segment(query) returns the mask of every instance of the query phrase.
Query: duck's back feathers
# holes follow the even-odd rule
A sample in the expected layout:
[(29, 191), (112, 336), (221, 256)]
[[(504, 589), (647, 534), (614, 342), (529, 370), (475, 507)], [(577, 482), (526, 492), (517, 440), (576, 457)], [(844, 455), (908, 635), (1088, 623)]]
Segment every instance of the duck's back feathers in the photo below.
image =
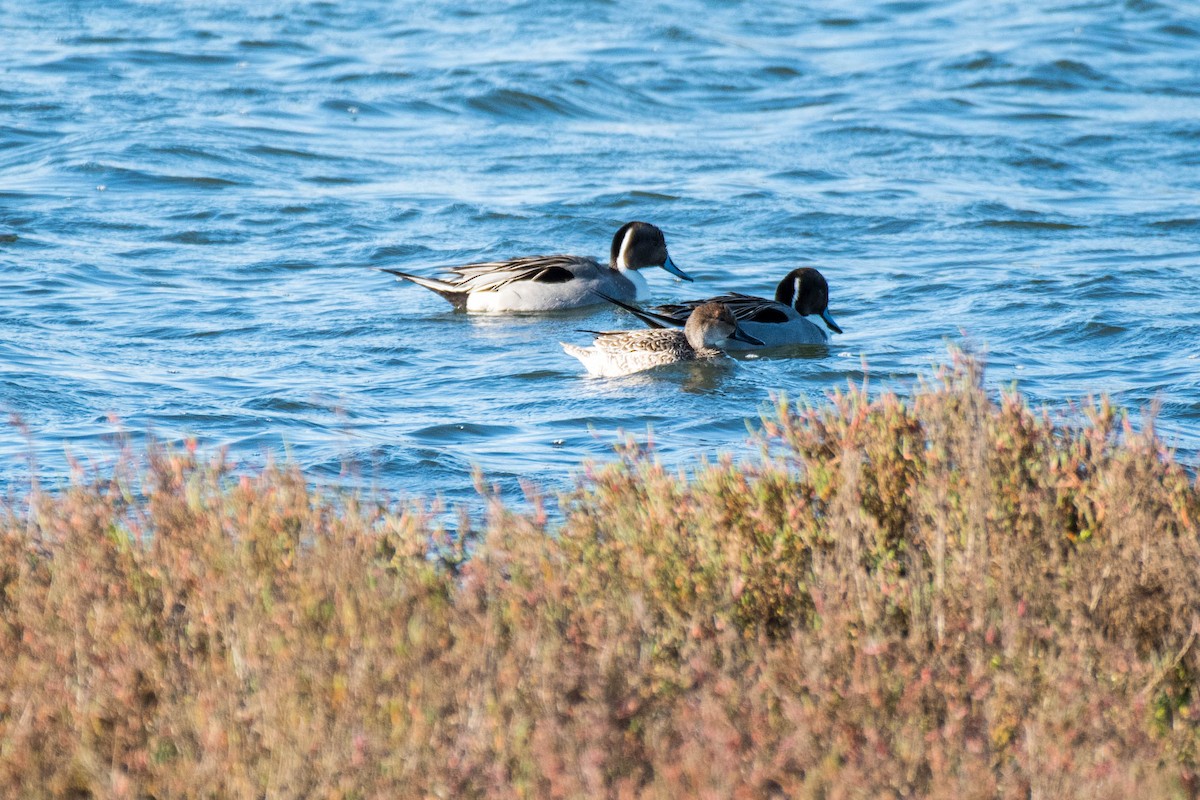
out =
[(759, 297), (736, 293), (729, 293), (708, 299), (687, 301), (653, 307), (660, 316), (672, 319), (674, 324), (682, 325), (693, 310), (699, 306), (709, 302), (722, 303), (728, 307), (737, 320), (765, 323), (786, 323), (790, 318), (786, 313), (786, 308), (775, 302)]
[(452, 283), (466, 292), (495, 291), (515, 282), (528, 281), (551, 284), (564, 283), (579, 277), (585, 277), (589, 274), (599, 274), (600, 266), (595, 260), (587, 257), (566, 255), (545, 255), (516, 258), (504, 261), (474, 263), (449, 268), (445, 270), (457, 277)]
[(577, 307), (599, 301), (593, 292), (600, 290), (631, 300), (644, 290), (644, 280), (634, 272), (624, 273), (608, 269), (591, 258), (566, 255), (550, 255), (518, 258), (504, 261), (474, 263), (445, 269), (450, 277), (444, 279), (426, 278), (391, 269), (383, 270), (436, 292), (461, 310), (485, 312), (520, 311), (551, 311)]

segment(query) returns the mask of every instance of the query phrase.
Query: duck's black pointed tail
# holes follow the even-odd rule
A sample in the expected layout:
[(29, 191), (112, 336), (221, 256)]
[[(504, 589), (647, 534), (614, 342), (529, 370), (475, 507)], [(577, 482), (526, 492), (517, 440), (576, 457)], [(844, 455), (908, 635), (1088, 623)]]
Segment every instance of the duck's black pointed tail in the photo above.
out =
[(607, 301), (630, 312), (649, 327), (654, 328), (674, 328), (683, 327), (683, 323), (666, 316), (643, 310), (637, 307), (616, 299), (602, 292), (594, 291), (593, 293), (601, 297)]
[(409, 281), (437, 293), (453, 305), (457, 310), (465, 310), (467, 305), (468, 293), (450, 283), (436, 279), (421, 277), (398, 270), (380, 267), (379, 270)]

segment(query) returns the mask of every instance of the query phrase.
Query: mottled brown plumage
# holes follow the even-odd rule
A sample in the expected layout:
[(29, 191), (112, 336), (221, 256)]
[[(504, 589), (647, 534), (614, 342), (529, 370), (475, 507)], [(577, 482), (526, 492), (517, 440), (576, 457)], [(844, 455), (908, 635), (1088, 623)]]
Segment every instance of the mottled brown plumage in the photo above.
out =
[(597, 333), (592, 346), (588, 348), (562, 343), (564, 350), (581, 361), (590, 374), (605, 377), (618, 377), (669, 364), (710, 360), (722, 357), (724, 345), (731, 339), (760, 343), (740, 330), (737, 321), (727, 307), (718, 303), (706, 303), (692, 310), (683, 329), (656, 329)]

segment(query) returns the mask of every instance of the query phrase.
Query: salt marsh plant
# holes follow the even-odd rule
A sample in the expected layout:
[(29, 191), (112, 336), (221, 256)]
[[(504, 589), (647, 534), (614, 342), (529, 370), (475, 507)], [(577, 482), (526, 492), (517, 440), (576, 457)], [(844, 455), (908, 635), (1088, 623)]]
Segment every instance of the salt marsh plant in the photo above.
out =
[(486, 519), (447, 531), (426, 510), (315, 489), (295, 470), (274, 468), (246, 477), (188, 451), (153, 451), (143, 475), (78, 483), (6, 510), (0, 522), (0, 782), (13, 797), (794, 797), (1192, 797), (1197, 790), (1200, 569), (1197, 487), (1147, 426), (1138, 432), (1106, 401), (1087, 407), (1082, 424), (1057, 423), (1013, 394), (989, 395), (976, 364), (965, 359), (907, 399), (852, 388), (816, 409), (780, 402), (764, 421), (762, 458), (738, 465), (726, 458), (677, 474), (631, 446), (614, 463), (590, 468), (553, 523), (537, 510), (519, 514), (494, 497)]

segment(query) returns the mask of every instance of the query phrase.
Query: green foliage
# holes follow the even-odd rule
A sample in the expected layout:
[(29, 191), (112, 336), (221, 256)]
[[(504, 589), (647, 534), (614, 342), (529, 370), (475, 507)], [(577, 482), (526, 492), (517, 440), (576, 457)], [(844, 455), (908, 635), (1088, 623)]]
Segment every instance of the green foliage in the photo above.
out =
[(494, 497), (485, 525), (446, 532), (420, 506), (398, 508), (313, 490), (297, 472), (275, 469), (241, 479), (189, 452), (151, 452), (146, 474), (31, 496), (26, 506), (0, 511), (0, 745), (0, 782), (27, 797), (1059, 797), (1194, 796), (1198, 790), (1200, 585), (1197, 487), (1149, 430), (1138, 433), (1105, 401), (1087, 410), (1084, 427), (1059, 426), (1012, 394), (988, 396), (977, 364), (965, 358), (908, 399), (851, 389), (817, 410), (781, 402), (763, 422), (764, 456), (755, 463), (716, 462), (676, 475), (631, 446), (562, 498), (563, 520), (551, 525), (540, 510), (518, 515)]

